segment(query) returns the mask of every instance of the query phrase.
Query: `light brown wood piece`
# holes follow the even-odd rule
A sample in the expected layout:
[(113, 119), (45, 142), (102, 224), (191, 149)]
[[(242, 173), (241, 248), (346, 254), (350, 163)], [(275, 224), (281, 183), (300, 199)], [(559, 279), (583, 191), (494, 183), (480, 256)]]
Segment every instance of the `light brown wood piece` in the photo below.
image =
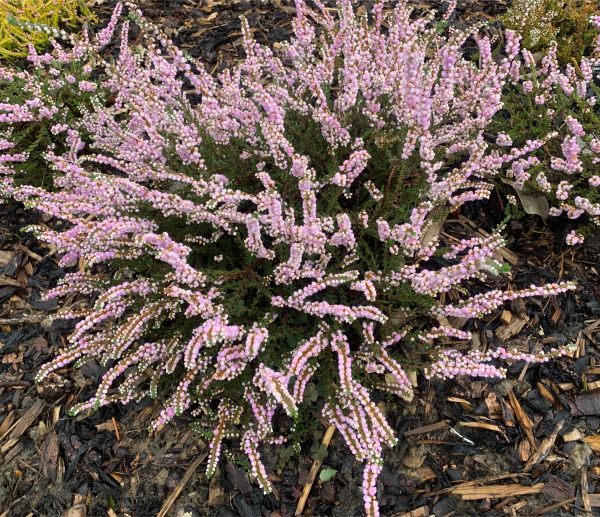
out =
[(550, 435), (541, 442), (540, 446), (536, 449), (527, 462), (524, 467), (524, 471), (527, 471), (542, 461), (549, 453), (554, 445), (559, 432), (561, 431), (564, 425), (564, 420), (559, 420), (555, 425)]
[(581, 483), (580, 481), (581, 489), (581, 495), (582, 505), (584, 510), (587, 514), (591, 516), (592, 508), (589, 491), (587, 476), (587, 471), (584, 467), (581, 471)]
[(529, 417), (520, 404), (517, 399), (512, 390), (511, 389), (508, 393), (509, 402), (514, 412), (516, 418), (521, 427), (525, 433), (526, 437), (534, 449), (538, 448), (537, 447), (532, 431), (533, 425)]
[(403, 513), (398, 513), (393, 515), (392, 517), (428, 517), (432, 514), (429, 513), (429, 507), (427, 506), (424, 506), (417, 508), (409, 512)]
[[(300, 516), (303, 512), (311, 490), (322, 462), (321, 460), (315, 460), (309, 472), (307, 482), (304, 487), (302, 495), (298, 502), (294, 516)], [(335, 426), (331, 425), (327, 428), (321, 444), (326, 448), (328, 447), (335, 431)]]
[(462, 500), (496, 499), (500, 499), (512, 496), (528, 495), (540, 493), (544, 487), (544, 483), (538, 483), (532, 486), (525, 486), (517, 484), (503, 485), (469, 486), (460, 485), (452, 489), (452, 494), (461, 496)]
[(183, 490), (198, 467), (206, 458), (209, 455), (203, 454), (198, 456), (194, 462), (190, 466), (181, 480), (170, 495), (163, 505), (161, 509), (157, 515), (157, 517), (165, 517), (168, 513), (178, 497)]
[(448, 428), (449, 426), (447, 422), (443, 421), (432, 424), (426, 425), (421, 427), (410, 430), (404, 432), (404, 437), (414, 436)]
[(111, 419), (117, 441), (120, 441), (121, 439), (120, 431), (119, 429), (119, 425), (115, 417), (113, 416)]
[(543, 507), (536, 511), (531, 515), (535, 516), (539, 516), (544, 515), (551, 511), (560, 507), (564, 507), (564, 506), (572, 503), (577, 499), (574, 497), (569, 499), (568, 499)]
[(6, 431), (0, 438), (2, 441), (7, 435), (9, 439), (20, 437), (27, 430), (40, 414), (44, 406), (44, 401), (37, 399), (21, 418)]

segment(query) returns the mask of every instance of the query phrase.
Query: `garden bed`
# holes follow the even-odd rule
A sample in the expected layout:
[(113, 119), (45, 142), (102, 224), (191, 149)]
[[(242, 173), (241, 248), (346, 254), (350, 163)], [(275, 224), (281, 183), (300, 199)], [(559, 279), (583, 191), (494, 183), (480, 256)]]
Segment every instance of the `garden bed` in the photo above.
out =
[[(335, 434), (326, 452), (321, 446), (326, 426), (317, 416), (301, 430), (303, 447), (300, 456), (284, 446), (267, 446), (262, 455), (276, 491), (266, 496), (256, 484), (250, 483), (236, 456), (222, 458), (217, 475), (208, 481), (204, 473), (207, 443), (190, 428), (191, 418), (181, 417), (154, 434), (148, 431), (149, 422), (160, 412), (160, 404), (147, 400), (134, 404), (135, 412), (114, 404), (92, 413), (70, 418), (66, 409), (92, 395), (102, 373), (100, 365), (91, 363), (35, 385), (37, 370), (63, 344), (72, 327), (68, 323), (47, 321), (58, 305), (42, 301), (40, 296), (64, 274), (52, 252), (19, 230), (31, 223), (56, 224), (13, 203), (0, 207), (0, 339), (2, 360), (0, 386), (0, 511), (2, 516), (114, 516), (194, 515), (203, 516), (284, 517), (293, 516), (315, 459), (322, 460), (321, 477), (313, 485), (304, 515), (362, 516), (361, 465), (350, 453), (339, 435)], [(579, 289), (562, 297), (563, 303), (538, 297), (510, 302), (502, 313), (479, 323), (477, 337), (490, 343), (535, 340), (551, 345), (575, 344), (576, 351), (551, 363), (509, 369), (508, 379), (494, 381), (466, 379), (419, 383), (413, 401), (385, 408), (399, 439), (398, 446), (386, 452), (379, 496), (382, 515), (400, 517), (483, 515), (592, 515), (600, 509), (600, 372), (597, 345), (600, 328), (600, 291), (597, 241), (591, 239), (575, 250), (563, 244), (571, 224), (562, 218), (546, 224), (533, 215), (508, 225), (509, 244), (505, 259), (513, 265), (512, 285), (516, 288), (563, 279), (576, 281)], [(141, 4), (147, 17), (167, 28), (167, 34), (189, 53), (206, 61), (213, 73), (238, 60), (242, 51), (239, 15), (246, 15), (259, 41), (275, 44), (288, 38), (293, 10), (289, 2), (243, 3), (155, 2)], [(461, 237), (492, 229), (502, 218), (502, 207), (494, 202), (476, 204), (449, 221), (450, 231)], [(497, 2), (460, 2), (455, 24), (496, 17)], [(105, 21), (114, 4), (105, 1), (94, 10)], [(85, 304), (87, 299), (74, 296), (66, 303)], [(419, 9), (427, 9), (430, 4), (418, 2)]]

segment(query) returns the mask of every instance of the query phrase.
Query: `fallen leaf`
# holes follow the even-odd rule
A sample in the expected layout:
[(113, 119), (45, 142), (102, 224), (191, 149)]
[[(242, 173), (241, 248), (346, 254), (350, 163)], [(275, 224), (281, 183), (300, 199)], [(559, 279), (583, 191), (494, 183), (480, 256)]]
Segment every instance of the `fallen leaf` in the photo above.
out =
[(324, 468), (320, 471), (319, 478), (321, 482), (325, 482), (329, 481), (334, 477), (337, 472), (337, 470), (329, 467), (325, 467), (327, 468)]
[(574, 403), (576, 407), (582, 415), (590, 416), (593, 415), (600, 415), (600, 389), (594, 389), (585, 392), (579, 395), (575, 398)]
[(248, 493), (252, 492), (252, 488), (244, 471), (236, 466), (232, 463), (228, 461), (226, 465), (226, 476), (228, 481), (232, 486), (238, 490), (243, 493)]
[(47, 435), (42, 445), (40, 457), (40, 470), (43, 475), (52, 481), (56, 481), (59, 455), (59, 442), (57, 434), (54, 431)]
[(525, 193), (516, 187), (516, 182), (503, 178), (502, 181), (507, 184), (513, 187), (518, 197), (525, 212), (532, 215), (539, 215), (545, 221), (549, 214), (549, 205), (547, 197), (544, 195), (536, 193)]

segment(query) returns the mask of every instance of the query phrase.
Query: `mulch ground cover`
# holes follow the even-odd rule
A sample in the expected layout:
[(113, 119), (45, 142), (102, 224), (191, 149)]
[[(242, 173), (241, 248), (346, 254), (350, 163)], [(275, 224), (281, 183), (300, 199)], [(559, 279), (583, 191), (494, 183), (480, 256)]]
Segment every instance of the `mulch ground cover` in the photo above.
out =
[[(235, 443), (228, 443), (233, 454), (222, 459), (218, 474), (208, 481), (203, 473), (206, 444), (183, 417), (152, 436), (147, 425), (160, 408), (150, 400), (126, 407), (113, 405), (91, 414), (68, 417), (68, 407), (90, 396), (104, 370), (93, 362), (79, 369), (70, 368), (39, 386), (34, 383), (35, 372), (65, 341), (73, 324), (49, 318), (58, 308), (57, 303), (41, 301), (44, 293), (64, 274), (52, 252), (21, 231), (28, 224), (55, 224), (13, 203), (0, 206), (0, 517), (43, 516), (149, 516), (292, 517), (316, 458), (323, 463), (302, 515), (347, 517), (362, 515), (361, 468), (336, 434), (326, 451), (323, 442), (326, 425), (316, 419), (301, 430), (304, 447), (298, 456), (283, 445), (263, 451), (276, 491), (266, 496), (245, 476)], [(493, 345), (501, 341), (518, 348), (535, 341), (550, 345), (573, 345), (574, 353), (549, 364), (511, 367), (507, 379), (499, 381), (465, 379), (432, 383), (422, 380), (411, 403), (381, 402), (398, 432), (399, 446), (387, 453), (379, 490), (382, 515), (391, 517), (464, 516), (600, 515), (600, 364), (597, 346), (600, 334), (600, 235), (576, 251), (562, 244), (569, 229), (567, 221), (546, 222), (527, 217), (508, 226), (509, 243), (502, 258), (513, 266), (510, 283), (516, 287), (564, 279), (576, 280), (580, 289), (558, 299), (517, 300), (473, 330), (481, 343)], [(285, 1), (246, 2), (147, 0), (140, 5), (149, 18), (161, 24), (178, 44), (216, 71), (238, 59), (242, 52), (239, 16), (246, 15), (259, 41), (275, 43), (289, 38), (293, 4)], [(502, 209), (491, 202), (453, 216), (449, 231), (460, 237), (492, 229)], [(461, 1), (454, 23), (461, 24), (493, 18), (506, 4), (493, 1)], [(100, 20), (107, 20), (115, 1), (97, 1), (95, 8)], [(414, 2), (418, 9), (438, 8), (437, 2)], [(86, 304), (86, 300), (75, 297), (66, 304)]]

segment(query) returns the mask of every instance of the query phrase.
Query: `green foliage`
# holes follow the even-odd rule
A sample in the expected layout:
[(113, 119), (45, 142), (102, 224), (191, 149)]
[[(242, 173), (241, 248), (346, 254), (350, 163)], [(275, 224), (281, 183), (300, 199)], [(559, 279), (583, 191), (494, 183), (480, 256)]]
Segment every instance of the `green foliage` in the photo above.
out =
[(590, 16), (598, 13), (598, 0), (515, 0), (504, 15), (500, 16), (500, 21), (506, 28), (514, 30), (523, 36), (523, 46), (534, 52), (547, 50), (552, 42), (556, 41), (558, 45), (558, 57), (561, 64), (570, 63), (579, 59), (593, 48), (596, 34), (589, 22)]
[[(355, 218), (353, 226), (360, 247), (359, 260), (351, 265), (362, 273), (371, 270), (380, 270), (385, 273), (402, 266), (403, 255), (393, 255), (383, 246), (372, 226), (366, 229), (358, 222), (359, 208), (374, 210), (376, 215), (394, 223), (402, 223), (419, 201), (427, 180), (420, 170), (419, 158), (401, 159), (404, 132), (373, 130), (364, 116), (350, 115), (353, 137), (361, 136), (371, 157), (364, 176), (377, 184), (386, 185), (381, 202), (375, 202), (364, 188), (358, 188), (350, 201), (340, 195), (340, 187), (332, 184), (324, 188), (322, 194), (321, 214), (333, 217), (339, 212), (348, 212)], [(225, 310), (232, 320), (250, 326), (255, 322), (262, 323), (272, 309), (271, 297), (276, 294), (284, 296), (294, 293), (294, 286), (277, 286), (277, 292), (273, 291), (273, 263), (249, 253), (240, 234), (220, 237), (218, 244), (194, 247), (188, 262), (211, 278), (219, 279)], [(321, 128), (311, 119), (290, 111), (286, 120), (286, 137), (299, 152), (315, 158), (311, 163), (320, 179), (332, 178), (349, 153), (349, 148), (340, 147), (333, 152), (322, 136)], [(255, 175), (257, 157), (241, 158), (244, 143), (233, 141), (226, 146), (218, 144), (203, 132), (203, 159), (210, 173), (222, 174), (243, 191), (252, 192), (261, 188)], [(270, 327), (269, 339), (271, 346), (265, 348), (258, 358), (259, 362), (280, 367), (300, 342), (318, 331), (318, 320), (300, 311), (282, 311), (273, 315), (275, 324)], [(415, 320), (426, 315), (435, 302), (432, 297), (417, 294), (406, 282), (379, 294), (378, 304), (384, 308), (403, 307)], [(182, 224), (178, 217), (166, 218), (154, 207), (147, 205), (140, 209), (140, 215), (157, 223), (160, 232), (165, 232), (180, 243), (190, 242), (209, 236), (212, 230), (206, 225)], [(147, 278), (162, 279), (167, 272), (165, 264), (148, 256), (112, 262), (117, 270), (135, 270)], [(319, 384), (314, 387), (315, 395), (327, 400), (335, 390), (337, 360), (331, 352), (325, 351), (320, 361)], [(293, 447), (299, 447), (306, 435), (315, 425), (315, 413), (301, 406), (290, 433)], [(176, 327), (185, 341), (202, 320), (178, 316), (169, 325), (149, 334), (152, 339), (165, 339)], [(293, 200), (296, 179), (270, 163), (270, 174), (279, 191), (287, 193), (284, 197)], [(252, 382), (252, 372), (248, 369), (233, 382), (224, 383), (222, 397), (236, 399), (240, 384)], [(354, 301), (352, 292), (324, 292), (319, 295), (325, 301), (350, 305)], [(174, 141), (169, 170), (191, 176), (198, 175), (197, 169), (182, 164), (176, 155)], [(301, 217), (301, 200), (299, 196), (292, 205), (297, 217)], [(344, 250), (332, 250), (335, 260), (343, 260)], [(392, 322), (385, 325), (388, 332), (401, 329)], [(362, 380), (366, 386), (373, 385), (368, 377)], [(278, 253), (285, 254), (288, 247), (282, 246)], [(359, 340), (360, 326), (356, 323), (356, 336)], [(438, 214), (442, 221), (446, 216), (446, 212)], [(165, 184), (165, 190), (173, 187)]]
[[(98, 87), (94, 92), (82, 91), (78, 86), (81, 81), (90, 81), (91, 75), (80, 62), (63, 63), (54, 60), (51, 66), (40, 66), (26, 72), (15, 68), (11, 70), (11, 74), (6, 76), (0, 73), (0, 97), (4, 102), (16, 105), (27, 105), (28, 102), (40, 100), (44, 108), (57, 109), (53, 116), (38, 115), (31, 109), (34, 114), (34, 120), (12, 124), (10, 141), (15, 144), (14, 153), (28, 153), (28, 160), (14, 166), (15, 172), (14, 177), (16, 185), (31, 185), (52, 190), (53, 184), (50, 169), (44, 155), (50, 148), (59, 153), (65, 151), (66, 142), (64, 133), (52, 133), (52, 127), (59, 125), (77, 127), (77, 123), (85, 113), (93, 109), (93, 103), (105, 104), (107, 93)], [(62, 77), (69, 76), (70, 82), (58, 80), (51, 74), (51, 70), (57, 70)], [(82, 131), (82, 136), (87, 137), (86, 133)]]
[(31, 23), (40, 26), (56, 29), (62, 26), (74, 28), (86, 21), (91, 21), (95, 18), (84, 0), (0, 0), (0, 60), (12, 60), (28, 56), (28, 44), (33, 44), (38, 50), (43, 48), (48, 42), (48, 35), (46, 31), (32, 31), (27, 29), (26, 24)]
[[(526, 206), (522, 197), (529, 196), (533, 201), (537, 197), (549, 201), (551, 206), (560, 206), (561, 202), (556, 196), (555, 187), (548, 191), (544, 191), (535, 179), (540, 173), (544, 174), (552, 185), (557, 185), (560, 181), (567, 180), (573, 185), (573, 192), (595, 203), (600, 202), (600, 191), (588, 183), (589, 178), (598, 172), (598, 167), (592, 161), (593, 156), (589, 149), (590, 141), (600, 135), (600, 110), (598, 106), (590, 106), (586, 100), (574, 95), (567, 95), (559, 87), (554, 90), (551, 98), (545, 104), (537, 104), (534, 98), (542, 92), (534, 80), (534, 89), (526, 95), (520, 86), (508, 86), (505, 91), (504, 100), (504, 108), (496, 117), (490, 127), (492, 135), (503, 131), (510, 136), (515, 146), (524, 146), (527, 140), (543, 139), (553, 132), (558, 132), (557, 136), (548, 140), (536, 155), (540, 162), (529, 169), (531, 178), (518, 193), (509, 185), (511, 181), (498, 182), (498, 187), (506, 194), (517, 195), (517, 205), (507, 205), (505, 212), (506, 219), (522, 217), (525, 213), (539, 213), (522, 209)], [(553, 157), (563, 157), (562, 145), (564, 136), (570, 134), (564, 121), (569, 117), (576, 118), (586, 130), (587, 135), (578, 141), (582, 150), (580, 155), (583, 165), (582, 172), (566, 176), (563, 172), (553, 170), (550, 164)], [(589, 90), (588, 95), (600, 98), (600, 86), (592, 81), (588, 86)]]

